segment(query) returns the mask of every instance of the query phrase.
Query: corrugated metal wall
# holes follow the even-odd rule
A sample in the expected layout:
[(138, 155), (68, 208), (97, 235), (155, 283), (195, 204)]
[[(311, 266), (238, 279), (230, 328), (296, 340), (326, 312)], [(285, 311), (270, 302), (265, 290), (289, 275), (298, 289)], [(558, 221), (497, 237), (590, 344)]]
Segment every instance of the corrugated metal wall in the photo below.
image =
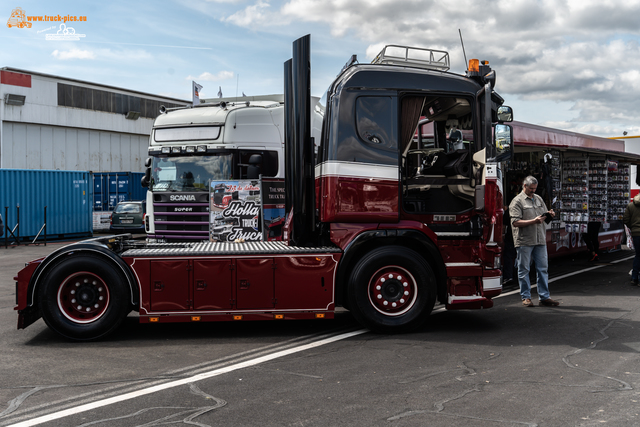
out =
[(118, 202), (134, 200), (146, 200), (147, 188), (141, 186), (141, 179), (145, 173), (123, 172), (110, 172), (108, 173), (96, 173), (92, 174), (94, 196), (93, 201), (94, 210), (99, 211), (103, 211), (112, 210)]
[[(31, 241), (39, 232), (44, 222), (44, 207), (47, 206), (47, 230), (48, 238), (58, 238), (92, 236), (93, 189), (90, 172), (84, 171), (25, 170), (11, 169), (0, 169), (0, 208), (5, 224), (12, 230), (18, 222), (16, 206), (20, 205), (20, 222), (19, 226), (21, 241)], [(5, 207), (8, 207), (8, 216), (5, 218)]]
[(3, 139), (1, 147), (1, 167), (19, 169), (66, 170), (112, 171), (124, 171), (143, 172), (147, 154), (149, 138), (145, 136), (104, 131), (11, 122), (4, 121), (3, 126)]

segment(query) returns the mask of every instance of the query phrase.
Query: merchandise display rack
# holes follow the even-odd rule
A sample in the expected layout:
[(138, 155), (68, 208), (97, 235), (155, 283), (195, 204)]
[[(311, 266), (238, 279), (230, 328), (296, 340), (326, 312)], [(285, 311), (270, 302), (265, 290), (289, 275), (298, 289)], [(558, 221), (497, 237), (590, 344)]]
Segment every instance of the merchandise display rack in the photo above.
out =
[(607, 179), (605, 187), (607, 194), (606, 216), (609, 221), (621, 221), (625, 210), (629, 202), (630, 192), (630, 165), (627, 163), (608, 161), (606, 163), (607, 175)]
[(629, 199), (630, 190), (629, 173), (629, 164), (610, 160), (603, 157), (567, 157), (562, 161), (561, 208), (560, 218), (567, 232), (586, 233), (588, 222), (601, 222), (605, 230), (610, 228), (610, 221), (621, 221)]
[(585, 157), (568, 157), (563, 160), (562, 175), (562, 190), (561, 195), (562, 205), (562, 210), (560, 214), (561, 221), (565, 222), (565, 230), (568, 232), (585, 233), (589, 219), (589, 160)]

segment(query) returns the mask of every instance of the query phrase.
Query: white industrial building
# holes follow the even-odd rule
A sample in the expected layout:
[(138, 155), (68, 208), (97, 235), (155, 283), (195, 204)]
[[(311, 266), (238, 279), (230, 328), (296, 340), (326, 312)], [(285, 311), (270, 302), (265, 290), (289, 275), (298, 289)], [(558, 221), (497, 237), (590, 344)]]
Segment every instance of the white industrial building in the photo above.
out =
[(98, 172), (144, 172), (144, 160), (147, 156), (149, 136), (155, 118), (159, 113), (160, 104), (168, 108), (191, 104), (186, 101), (56, 76), (4, 67), (0, 71), (0, 168), (11, 169), (76, 170)]

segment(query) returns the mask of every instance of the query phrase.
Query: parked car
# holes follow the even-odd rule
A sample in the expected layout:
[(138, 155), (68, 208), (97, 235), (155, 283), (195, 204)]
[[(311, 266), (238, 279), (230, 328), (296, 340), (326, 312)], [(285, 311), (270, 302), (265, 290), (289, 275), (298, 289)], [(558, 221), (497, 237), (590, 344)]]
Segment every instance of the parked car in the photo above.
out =
[(138, 231), (145, 232), (144, 217), (146, 213), (146, 202), (142, 201), (124, 201), (117, 204), (112, 212), (110, 222), (110, 231), (118, 231), (123, 232)]

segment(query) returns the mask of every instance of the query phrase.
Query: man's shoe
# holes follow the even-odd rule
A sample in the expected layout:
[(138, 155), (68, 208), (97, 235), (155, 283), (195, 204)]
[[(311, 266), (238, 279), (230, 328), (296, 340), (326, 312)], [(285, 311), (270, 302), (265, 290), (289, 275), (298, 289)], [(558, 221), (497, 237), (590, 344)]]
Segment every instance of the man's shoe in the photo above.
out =
[(523, 300), (522, 301), (522, 305), (526, 307), (534, 307), (534, 305), (531, 299), (525, 299)]
[(552, 300), (550, 297), (549, 299), (541, 300), (539, 301), (539, 305), (542, 306), (558, 306), (560, 303), (558, 301)]
[(640, 286), (640, 282), (636, 279), (632, 279), (630, 284), (633, 286)]

